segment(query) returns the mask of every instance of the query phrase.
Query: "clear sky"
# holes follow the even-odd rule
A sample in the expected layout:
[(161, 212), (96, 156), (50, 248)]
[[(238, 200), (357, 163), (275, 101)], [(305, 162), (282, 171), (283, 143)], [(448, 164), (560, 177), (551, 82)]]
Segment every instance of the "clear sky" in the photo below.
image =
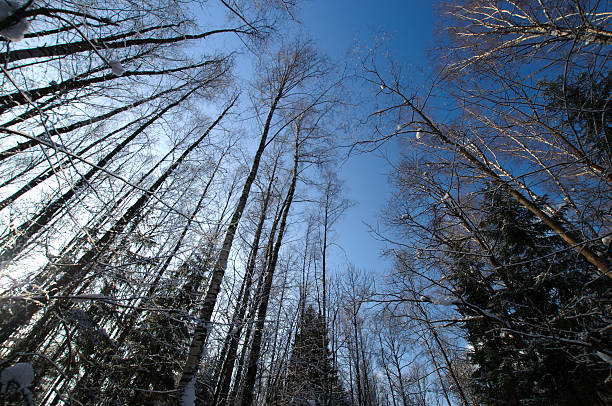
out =
[[(383, 32), (388, 39), (385, 46), (395, 60), (410, 64), (416, 70), (427, 69), (426, 50), (432, 46), (434, 11), (436, 1), (418, 0), (311, 0), (303, 3), (300, 15), (303, 33), (317, 44), (322, 51), (338, 62), (354, 55), (352, 51), (358, 44), (363, 47), (373, 44), (377, 35)], [(337, 243), (343, 247), (349, 260), (359, 267), (377, 272), (389, 267), (389, 262), (379, 257), (383, 246), (369, 235), (364, 222), (375, 225), (378, 220), (378, 215), (385, 202), (390, 196), (390, 187), (388, 183), (389, 163), (374, 154), (352, 156), (342, 167), (341, 176), (345, 181), (349, 198), (359, 203), (347, 212), (336, 227)], [(340, 267), (345, 263), (344, 254), (337, 250), (332, 253), (332, 266)], [(387, 153), (397, 156), (397, 143), (387, 145)]]

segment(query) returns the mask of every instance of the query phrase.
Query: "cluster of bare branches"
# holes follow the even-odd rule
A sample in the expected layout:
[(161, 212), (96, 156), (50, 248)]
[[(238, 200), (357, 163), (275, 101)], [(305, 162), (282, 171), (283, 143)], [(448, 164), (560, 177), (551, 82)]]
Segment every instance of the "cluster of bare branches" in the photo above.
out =
[[(3, 401), (53, 405), (118, 403), (129, 404), (214, 402), (249, 405), (270, 394), (287, 367), (292, 334), (298, 328), (297, 315), (312, 295), (305, 269), (322, 260), (314, 228), (327, 230), (336, 214), (329, 212), (324, 224), (309, 215), (305, 247), (287, 248), (287, 234), (301, 232), (301, 223), (294, 221), (295, 201), (318, 203), (317, 176), (331, 163), (331, 133), (325, 124), (338, 102), (327, 62), (307, 42), (265, 43), (275, 23), (294, 13), (294, 2), (219, 2), (218, 9), (229, 14), (227, 25), (201, 32), (197, 5), (161, 1), (139, 2), (18, 2), (2, 0), (0, 20), (2, 71), (0, 165), (1, 187), (0, 360)], [(259, 68), (250, 93), (241, 98), (233, 84), (233, 50), (215, 48), (217, 37), (237, 36), (241, 45), (258, 48)], [(255, 133), (259, 138), (252, 158), (249, 143), (238, 138)], [(34, 376), (17, 375), (22, 365), (33, 365)], [(301, 290), (297, 300), (292, 285), (301, 273)], [(258, 382), (268, 379), (268, 395)], [(325, 208), (333, 207), (328, 193)]]
[[(376, 300), (394, 316), (412, 326), (410, 338), (430, 334), (425, 351), (438, 353), (427, 363), (422, 375), (442, 370), (447, 393), (462, 404), (522, 404), (540, 397), (556, 404), (604, 404), (610, 400), (609, 382), (611, 346), (609, 325), (612, 251), (612, 134), (609, 120), (611, 111), (610, 6), (599, 1), (457, 1), (441, 5), (440, 46), (432, 52), (435, 68), (430, 89), (424, 92), (413, 87), (400, 62), (387, 60), (376, 49), (361, 59), (365, 80), (377, 94), (377, 109), (368, 119), (374, 135), (356, 145), (370, 150), (385, 142), (396, 142), (403, 152), (393, 178), (396, 193), (383, 217), (391, 231), (377, 235), (391, 244), (389, 253), (396, 264), (387, 292)], [(568, 377), (545, 369), (572, 368), (587, 393), (575, 388), (572, 396), (560, 389)], [(388, 390), (401, 392), (397, 371), (388, 371)], [(381, 355), (389, 366), (394, 364), (394, 343), (387, 341), (390, 353)], [(530, 379), (531, 388), (524, 389), (520, 374)], [(550, 374), (546, 383), (537, 374)]]

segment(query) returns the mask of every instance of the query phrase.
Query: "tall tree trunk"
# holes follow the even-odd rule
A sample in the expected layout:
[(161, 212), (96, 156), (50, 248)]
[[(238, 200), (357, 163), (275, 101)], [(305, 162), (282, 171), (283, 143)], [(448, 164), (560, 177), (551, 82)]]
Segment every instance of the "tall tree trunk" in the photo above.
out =
[(138, 47), (146, 45), (159, 45), (176, 43), (188, 40), (202, 39), (215, 34), (224, 33), (247, 33), (252, 32), (238, 29), (219, 29), (197, 34), (188, 34), (165, 38), (156, 37), (128, 39), (128, 37), (141, 35), (145, 32), (165, 28), (171, 28), (176, 25), (164, 25), (166, 26), (150, 27), (138, 30), (109, 36), (101, 38), (88, 39), (83, 41), (26, 49), (19, 49), (10, 51), (3, 55), (4, 59), (13, 62), (25, 59), (60, 56), (62, 57), (81, 52), (90, 51), (97, 47), (104, 49), (116, 49), (132, 47)]
[[(116, 80), (120, 77), (112, 73), (110, 73), (100, 76), (82, 79), (69, 79), (57, 85), (51, 85), (35, 89), (28, 92), (28, 97), (21, 92), (17, 92), (10, 94), (0, 96), (0, 114), (4, 113), (9, 109), (18, 106), (34, 102), (44, 97), (54, 94), (59, 86), (63, 92), (84, 88), (95, 84), (99, 84)], [(147, 71), (143, 70), (137, 71), (128, 71), (122, 74), (121, 77), (158, 76), (181, 72), (189, 70), (202, 68), (214, 62), (219, 63), (219, 61), (206, 61), (206, 62), (174, 68), (155, 71)], [(225, 70), (211, 77), (210, 82), (225, 74)], [(198, 87), (204, 86), (204, 83)]]
[(215, 404), (222, 405), (226, 403), (229, 392), (237, 351), (239, 339), (242, 331), (243, 324), (245, 321), (244, 317), (248, 306), (248, 299), (250, 295), (252, 282), (259, 248), (261, 235), (263, 230), (272, 188), (274, 182), (278, 159), (276, 159), (274, 166), (263, 201), (261, 210), (261, 214), (256, 228), (243, 282), (242, 294), (236, 304), (236, 308), (232, 319), (232, 323), (224, 344), (224, 349), (220, 358), (222, 364), (219, 381), (215, 393)]
[(512, 187), (505, 181), (490, 167), (486, 161), (484, 162), (472, 153), (464, 146), (452, 140), (420, 109), (416, 106), (408, 99), (404, 99), (404, 103), (414, 111), (427, 125), (431, 132), (445, 144), (450, 146), (478, 169), (485, 176), (515, 199), (520, 204), (537, 217), (568, 244), (572, 248), (585, 258), (588, 262), (595, 266), (604, 275), (612, 279), (612, 271), (607, 260), (586, 246), (587, 242), (581, 240), (566, 230), (563, 224), (543, 211), (538, 205), (532, 202), (519, 191)]
[[(165, 91), (155, 93), (148, 97), (141, 99), (129, 104), (115, 109), (100, 115), (73, 123), (63, 127), (53, 128), (49, 129), (49, 135), (59, 135), (71, 132), (83, 127), (91, 125), (109, 119), (118, 114), (125, 112), (141, 105), (182, 89), (186, 87), (189, 83), (186, 83), (176, 88), (169, 89)], [(32, 139), (20, 143), (12, 147), (0, 152), (0, 162), (14, 155), (25, 151), (35, 146), (40, 144), (39, 138), (44, 138), (48, 134), (44, 132), (39, 134)], [(84, 149), (86, 151), (104, 140), (97, 140)], [(79, 152), (80, 156), (85, 152)]]
[(257, 174), (262, 156), (266, 146), (271, 124), (279, 102), (284, 94), (284, 85), (282, 82), (272, 103), (266, 119), (258, 147), (252, 163), (251, 169), (245, 182), (238, 202), (231, 219), (218, 257), (213, 269), (213, 273), (200, 311), (187, 358), (178, 384), (179, 396), (182, 399), (186, 386), (195, 379), (206, 341), (211, 329), (211, 319), (226, 269), (235, 234), (247, 202), (252, 184)]
[(292, 204), (297, 181), (299, 154), (298, 143), (299, 131), (296, 130), (293, 172), (291, 182), (283, 207), (282, 217), (273, 253), (267, 265), (265, 281), (263, 287), (262, 296), (257, 315), (257, 323), (255, 328), (253, 341), (249, 358), (242, 401), (242, 406), (251, 406), (254, 396), (254, 388), (257, 375), (259, 357), (260, 353), (265, 321), (273, 278), (278, 259), (280, 249), (286, 227), (286, 221)]
[[(143, 299), (145, 301), (150, 301), (152, 295), (157, 291), (161, 279), (168, 268), (171, 262), (175, 257), (182, 245), (182, 243), (188, 232), (195, 218), (201, 207), (216, 174), (224, 157), (225, 156), (221, 156), (216, 165), (214, 170), (201, 195), (198, 201), (181, 232), (171, 251), (162, 265), (158, 270), (154, 279), (149, 285)], [(126, 337), (132, 330), (137, 320), (137, 317), (130, 317), (122, 323), (121, 332), (116, 341), (118, 345), (122, 344)]]

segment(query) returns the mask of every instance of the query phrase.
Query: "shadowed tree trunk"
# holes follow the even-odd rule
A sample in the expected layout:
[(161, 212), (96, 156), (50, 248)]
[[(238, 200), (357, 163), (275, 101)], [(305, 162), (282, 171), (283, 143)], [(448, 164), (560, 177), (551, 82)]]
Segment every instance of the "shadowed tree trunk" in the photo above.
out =
[(205, 342), (211, 329), (210, 322), (225, 272), (230, 252), (238, 225), (247, 202), (252, 184), (257, 174), (260, 161), (267, 143), (267, 139), (273, 117), (279, 102), (284, 93), (282, 84), (277, 94), (273, 101), (267, 117), (259, 144), (248, 176), (243, 187), (242, 192), (229, 224), (218, 258), (214, 266), (212, 278), (209, 284), (199, 316), (187, 359), (179, 383), (179, 393), (183, 392), (188, 383), (194, 379), (204, 348)]
[(271, 288), (280, 250), (285, 232), (288, 214), (292, 204), (297, 180), (299, 156), (299, 127), (297, 127), (295, 138), (294, 163), (291, 181), (287, 195), (283, 203), (282, 214), (278, 233), (273, 251), (266, 266), (266, 274), (259, 306), (257, 313), (257, 320), (254, 332), (253, 341), (251, 345), (244, 387), (242, 402), (242, 406), (249, 406), (253, 403), (255, 382), (257, 376), (258, 364), (261, 348), (261, 344)]
[(215, 394), (215, 403), (221, 405), (226, 404), (229, 392), (239, 341), (241, 334), (243, 325), (246, 321), (244, 317), (248, 306), (248, 301), (251, 291), (252, 280), (255, 268), (260, 241), (267, 213), (268, 206), (271, 196), (272, 187), (275, 180), (275, 176), (278, 160), (277, 156), (270, 178), (267, 189), (263, 198), (261, 213), (255, 232), (247, 265), (243, 282), (242, 292), (236, 304), (231, 326), (225, 341), (223, 350), (220, 359), (222, 363), (219, 380)]

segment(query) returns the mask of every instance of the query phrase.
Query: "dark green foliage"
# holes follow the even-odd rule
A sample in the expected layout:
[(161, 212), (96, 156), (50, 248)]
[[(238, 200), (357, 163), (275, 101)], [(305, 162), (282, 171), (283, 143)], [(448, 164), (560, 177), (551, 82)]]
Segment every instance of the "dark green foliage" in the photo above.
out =
[(309, 406), (339, 406), (348, 405), (347, 397), (338, 382), (337, 373), (333, 368), (327, 345), (327, 331), (320, 316), (315, 311), (311, 305), (304, 311), (299, 330), (295, 337), (286, 379), (283, 389), (279, 393), (279, 399), (275, 399), (274, 404), (282, 405)]
[(112, 360), (116, 358), (118, 349), (115, 341), (109, 337), (108, 333), (102, 326), (101, 319), (116, 318), (117, 316), (111, 307), (102, 299), (92, 300), (92, 302), (86, 311), (80, 308), (74, 308), (67, 312), (64, 319), (67, 325), (73, 329), (73, 342), (72, 346), (78, 361), (83, 365), (84, 374), (80, 378), (72, 393), (74, 397), (85, 403), (108, 404), (103, 402), (104, 397), (102, 383), (105, 378), (112, 382), (117, 376), (116, 370), (111, 367)]
[(559, 116), (560, 122), (571, 127), (570, 134), (575, 132), (582, 142), (582, 147), (589, 152), (589, 158), (598, 163), (602, 163), (609, 168), (612, 162), (612, 125), (610, 121), (612, 114), (612, 72), (608, 72), (607, 76), (601, 75), (591, 76), (590, 72), (584, 72), (564, 85), (564, 78), (560, 77), (553, 81), (542, 81), (544, 95), (547, 101), (549, 111)]
[(465, 325), (469, 342), (474, 347), (472, 359), (477, 368), (473, 376), (473, 390), (485, 405), (600, 405), (612, 400), (612, 388), (609, 380), (610, 366), (597, 352), (612, 354), (611, 314), (612, 284), (572, 250), (568, 250), (561, 239), (547, 231), (546, 226), (504, 193), (493, 190), (486, 194), (481, 209), (486, 214), (480, 230), (491, 246), (499, 267), (488, 268), (466, 256), (456, 258), (453, 275), (458, 293), (466, 303), (458, 309), (470, 319)]
[[(69, 313), (68, 321), (76, 327), (78, 349), (86, 355), (87, 372), (80, 379), (72, 395), (83, 403), (106, 405), (119, 404), (156, 405), (173, 404), (177, 402), (174, 391), (177, 377), (181, 370), (185, 351), (189, 344), (193, 317), (191, 313), (196, 308), (201, 286), (207, 274), (209, 256), (204, 253), (195, 254), (172, 273), (172, 277), (149, 291), (151, 297), (146, 297), (138, 304), (138, 308), (147, 310), (144, 315), (128, 313), (122, 316), (106, 314), (110, 310), (103, 300), (97, 300), (89, 311), (74, 310)], [(103, 330), (97, 327), (91, 313), (113, 319), (122, 329), (115, 340), (110, 340)], [(197, 381), (196, 388), (200, 402), (211, 398), (209, 377), (203, 372)]]
[[(173, 277), (171, 283), (166, 283), (147, 304), (158, 310), (150, 312), (131, 335), (129, 344), (131, 356), (140, 364), (130, 386), (135, 389), (131, 404), (162, 404), (174, 402), (171, 391), (176, 387), (176, 380), (181, 370), (185, 353), (190, 341), (192, 318), (191, 312), (198, 307), (197, 301), (209, 261), (208, 255), (198, 254), (178, 268)], [(196, 383), (196, 389), (208, 398), (210, 394)]]

